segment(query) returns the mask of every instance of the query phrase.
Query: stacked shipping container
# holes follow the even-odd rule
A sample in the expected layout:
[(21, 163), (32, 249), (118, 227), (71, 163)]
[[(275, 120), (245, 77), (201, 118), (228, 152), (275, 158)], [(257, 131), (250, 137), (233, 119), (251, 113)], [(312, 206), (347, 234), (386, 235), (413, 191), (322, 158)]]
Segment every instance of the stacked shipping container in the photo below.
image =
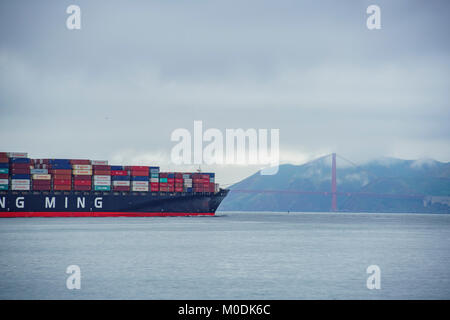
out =
[(94, 191), (110, 191), (111, 189), (111, 167), (109, 166), (107, 161), (103, 161), (95, 160), (93, 162), (92, 160), (93, 174), (93, 181)]
[(9, 186), (9, 158), (6, 152), (1, 152), (0, 155), (0, 190), (8, 190)]
[(150, 187), (150, 191), (153, 192), (159, 192), (160, 185), (159, 180), (159, 167), (149, 167), (149, 173)]
[(0, 190), (41, 191), (91, 191), (156, 192), (217, 192), (218, 188), (214, 180), (214, 173), (195, 173), (161, 172), (159, 167), (139, 166), (110, 166), (106, 160), (64, 159), (29, 159), (26, 153), (10, 153), (0, 152)]
[(134, 191), (148, 192), (149, 190), (149, 167), (145, 166), (131, 166), (130, 169), (131, 178), (132, 182), (131, 190)]
[(92, 166), (89, 160), (69, 160), (72, 166), (73, 186), (73, 190), (78, 191), (90, 191), (92, 188), (92, 174), (93, 176)]
[(58, 191), (68, 191), (72, 190), (72, 167), (69, 159), (51, 159), (47, 162), (49, 162), (50, 173), (52, 174), (53, 182), (53, 190)]
[(30, 170), (31, 162), (26, 153), (9, 153), (9, 165), (10, 163), (9, 169), (11, 180), (11, 190), (24, 191), (29, 191), (31, 187), (31, 183)]
[(123, 166), (111, 166), (111, 177), (113, 189), (113, 191), (124, 191), (126, 192), (130, 191), (130, 180), (129, 171), (125, 170)]

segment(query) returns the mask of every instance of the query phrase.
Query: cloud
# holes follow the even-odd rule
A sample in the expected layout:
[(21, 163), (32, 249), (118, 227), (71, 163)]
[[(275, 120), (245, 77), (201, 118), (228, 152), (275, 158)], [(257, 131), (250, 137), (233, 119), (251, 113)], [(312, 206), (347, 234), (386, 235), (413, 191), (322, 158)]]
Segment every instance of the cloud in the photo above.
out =
[[(87, 157), (139, 163), (147, 161), (165, 163), (174, 144), (170, 140), (170, 133), (177, 128), (193, 129), (193, 120), (203, 120), (206, 127), (224, 130), (228, 128), (280, 129), (281, 162), (299, 164), (328, 153), (338, 152), (355, 161), (366, 161), (374, 157), (389, 156), (412, 159), (427, 157), (449, 162), (450, 117), (449, 94), (449, 45), (445, 38), (450, 23), (446, 16), (447, 1), (429, 5), (419, 1), (379, 1), (382, 12), (382, 30), (370, 32), (365, 26), (365, 9), (371, 2), (340, 1), (301, 2), (285, 1), (142, 2), (78, 1), (82, 11), (82, 29), (78, 32), (65, 29), (66, 8), (70, 2), (2, 2), (0, 10), (0, 119), (1, 149), (27, 151), (34, 157)], [(227, 178), (238, 179), (259, 169), (216, 166)]]

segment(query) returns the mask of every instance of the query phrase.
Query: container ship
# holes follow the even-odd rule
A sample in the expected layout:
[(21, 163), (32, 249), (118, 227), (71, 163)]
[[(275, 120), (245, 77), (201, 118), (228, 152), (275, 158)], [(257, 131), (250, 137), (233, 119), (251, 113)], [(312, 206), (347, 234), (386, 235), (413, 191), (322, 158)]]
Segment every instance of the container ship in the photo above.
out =
[(108, 161), (79, 159), (30, 159), (27, 153), (11, 152), (0, 152), (0, 217), (112, 217), (187, 216), (214, 215), (221, 202), (230, 190), (218, 188), (214, 173), (192, 172), (161, 172), (158, 166), (131, 166), (109, 165)]

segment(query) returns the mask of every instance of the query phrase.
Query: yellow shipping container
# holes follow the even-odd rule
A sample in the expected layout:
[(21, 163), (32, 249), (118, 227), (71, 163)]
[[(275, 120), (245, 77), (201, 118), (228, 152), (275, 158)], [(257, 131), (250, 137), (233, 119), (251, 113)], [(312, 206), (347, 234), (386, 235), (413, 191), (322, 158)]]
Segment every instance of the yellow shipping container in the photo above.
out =
[(51, 175), (49, 174), (33, 174), (32, 176), (33, 180), (49, 180), (51, 179)]
[(92, 175), (92, 170), (74, 170), (72, 171), (73, 175)]
[(75, 170), (92, 170), (92, 166), (90, 165), (74, 165), (71, 167)]

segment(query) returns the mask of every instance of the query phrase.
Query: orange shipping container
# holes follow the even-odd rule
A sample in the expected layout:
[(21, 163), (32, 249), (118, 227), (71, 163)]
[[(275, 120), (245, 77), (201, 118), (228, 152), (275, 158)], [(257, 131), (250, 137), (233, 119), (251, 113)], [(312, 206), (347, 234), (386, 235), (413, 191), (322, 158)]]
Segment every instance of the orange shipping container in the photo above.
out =
[(90, 186), (91, 184), (91, 180), (74, 180), (74, 185), (77, 186)]
[(94, 175), (106, 175), (110, 176), (111, 175), (111, 171), (109, 170), (94, 170)]
[(71, 175), (67, 175), (55, 174), (54, 176), (53, 174), (53, 178), (54, 180), (58, 179), (71, 180), (72, 176)]
[(70, 169), (52, 169), (51, 172), (52, 173), (56, 175), (70, 175), (72, 174), (72, 170)]
[(53, 181), (54, 185), (71, 185), (71, 180), (69, 179), (54, 179)]
[(71, 186), (69, 185), (54, 185), (53, 188), (53, 190), (58, 191), (69, 191), (71, 190)]

